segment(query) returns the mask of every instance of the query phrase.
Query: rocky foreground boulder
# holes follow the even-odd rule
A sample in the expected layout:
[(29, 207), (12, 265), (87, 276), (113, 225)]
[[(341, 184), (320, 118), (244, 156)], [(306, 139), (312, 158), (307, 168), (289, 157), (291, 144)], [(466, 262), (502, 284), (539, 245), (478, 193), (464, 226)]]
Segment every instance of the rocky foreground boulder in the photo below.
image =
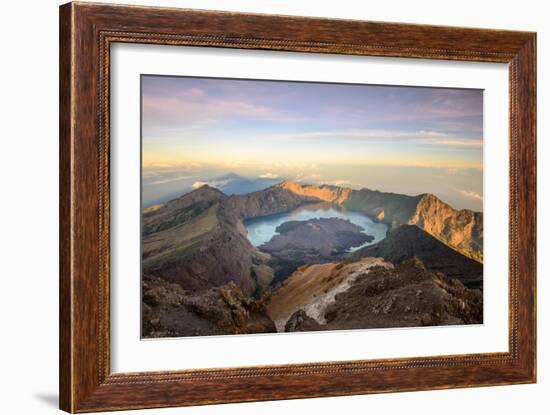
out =
[(142, 337), (148, 338), (197, 336), (276, 332), (274, 324), (267, 314), (263, 302), (248, 298), (235, 283), (231, 282), (219, 287), (196, 292), (190, 292), (185, 290), (178, 284), (169, 283), (160, 278), (145, 276), (142, 282), (143, 295), (142, 300)]
[(334, 301), (336, 295), (347, 290), (355, 283), (355, 279), (361, 275), (368, 274), (373, 267), (393, 267), (393, 265), (380, 258), (364, 258), (354, 262), (335, 262), (303, 266), (298, 269), (275, 290), (266, 296), (267, 310), (270, 317), (276, 324), (278, 331), (284, 331), (285, 324), (294, 313), (300, 310), (304, 310), (319, 322), (324, 325), (324, 313), (327, 305)]
[(143, 292), (142, 303), (143, 307), (142, 334), (144, 338), (175, 337), (261, 333), (405, 327), (472, 324), (481, 324), (483, 320), (483, 297), (480, 290), (467, 288), (457, 279), (447, 277), (442, 273), (428, 270), (421, 261), (415, 258), (394, 265), (380, 258), (364, 258), (359, 261), (310, 265), (301, 267), (277, 290), (258, 299), (250, 299), (233, 281), (222, 286), (199, 291), (186, 291), (181, 286), (147, 274), (142, 281)]

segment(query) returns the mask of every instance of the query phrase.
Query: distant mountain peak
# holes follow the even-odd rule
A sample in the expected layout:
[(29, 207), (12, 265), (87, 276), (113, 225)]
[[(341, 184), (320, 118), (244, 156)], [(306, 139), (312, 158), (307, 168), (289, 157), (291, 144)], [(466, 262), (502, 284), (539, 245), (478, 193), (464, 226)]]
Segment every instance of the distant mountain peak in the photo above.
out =
[(187, 196), (193, 196), (214, 197), (218, 197), (225, 196), (225, 194), (220, 190), (206, 183), (195, 189), (189, 193), (182, 196), (180, 197), (183, 198)]
[(177, 198), (163, 204), (155, 205), (144, 209), (144, 213), (147, 214), (157, 216), (171, 215), (174, 211), (198, 203), (205, 203), (210, 204), (218, 202), (228, 197), (223, 192), (207, 184), (203, 184), (203, 185), (188, 193), (186, 193)]
[(241, 180), (245, 179), (244, 177), (233, 172), (229, 172), (229, 173), (223, 175), (216, 178), (215, 180), (230, 179), (237, 180)]

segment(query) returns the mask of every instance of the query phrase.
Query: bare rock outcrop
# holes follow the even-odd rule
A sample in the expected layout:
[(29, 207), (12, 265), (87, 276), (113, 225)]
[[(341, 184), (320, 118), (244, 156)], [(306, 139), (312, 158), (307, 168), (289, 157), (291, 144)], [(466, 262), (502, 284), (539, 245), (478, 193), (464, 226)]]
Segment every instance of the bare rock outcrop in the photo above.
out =
[(287, 319), (284, 326), (287, 331), (332, 330), (401, 327), (413, 327), (443, 325), (482, 324), (483, 317), (482, 293), (478, 290), (467, 289), (458, 279), (447, 278), (444, 274), (427, 270), (419, 259), (411, 259), (393, 267), (376, 266), (357, 276), (349, 288), (335, 295), (334, 300), (323, 309), (322, 319), (310, 312), (307, 306), (301, 307)]
[(354, 284), (355, 278), (376, 266), (383, 267), (392, 267), (393, 265), (380, 258), (365, 258), (351, 263), (337, 262), (302, 266), (287, 279), (266, 300), (268, 313), (276, 325), (279, 331), (284, 331), (285, 324), (294, 313), (302, 309), (320, 322), (323, 322), (325, 308), (335, 299), (336, 295), (348, 289)]
[(180, 284), (171, 284), (160, 278), (145, 276), (142, 282), (142, 302), (143, 306), (142, 327), (142, 336), (146, 338), (198, 336), (275, 332), (275, 326), (267, 314), (263, 301), (253, 300), (244, 294), (237, 285), (231, 282), (223, 286), (200, 291), (189, 292), (181, 288)]

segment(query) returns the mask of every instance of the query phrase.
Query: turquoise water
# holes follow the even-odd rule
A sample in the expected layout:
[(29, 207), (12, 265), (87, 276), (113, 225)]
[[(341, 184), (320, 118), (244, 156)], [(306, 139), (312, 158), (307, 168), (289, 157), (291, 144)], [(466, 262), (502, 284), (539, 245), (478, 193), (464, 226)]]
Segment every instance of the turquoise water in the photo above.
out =
[(370, 217), (359, 212), (349, 211), (332, 204), (326, 203), (316, 203), (303, 206), (287, 213), (272, 215), (250, 219), (244, 222), (248, 232), (247, 237), (254, 246), (259, 246), (267, 242), (278, 233), (274, 230), (281, 224), (288, 221), (295, 220), (303, 221), (318, 218), (338, 218), (351, 220), (351, 222), (364, 228), (363, 232), (374, 237), (373, 241), (351, 248), (352, 251), (378, 242), (386, 237), (387, 225), (373, 221)]

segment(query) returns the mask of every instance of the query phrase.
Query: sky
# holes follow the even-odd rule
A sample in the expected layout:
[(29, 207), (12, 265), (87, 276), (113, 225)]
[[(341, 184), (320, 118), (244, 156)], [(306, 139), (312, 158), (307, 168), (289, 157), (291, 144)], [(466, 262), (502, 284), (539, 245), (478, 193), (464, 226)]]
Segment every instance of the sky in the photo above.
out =
[(367, 85), (153, 76), (145, 75), (142, 79), (142, 147), (143, 177), (148, 190), (161, 194), (164, 186), (177, 193), (179, 185), (182, 193), (191, 190), (196, 183), (213, 182), (216, 177), (234, 173), (249, 179), (274, 180), (289, 179), (312, 184), (327, 183), (359, 188), (363, 187), (409, 194), (433, 193), (457, 208), (468, 208), (481, 211), (483, 196), (482, 172), (483, 150), (483, 92), (479, 90)]

